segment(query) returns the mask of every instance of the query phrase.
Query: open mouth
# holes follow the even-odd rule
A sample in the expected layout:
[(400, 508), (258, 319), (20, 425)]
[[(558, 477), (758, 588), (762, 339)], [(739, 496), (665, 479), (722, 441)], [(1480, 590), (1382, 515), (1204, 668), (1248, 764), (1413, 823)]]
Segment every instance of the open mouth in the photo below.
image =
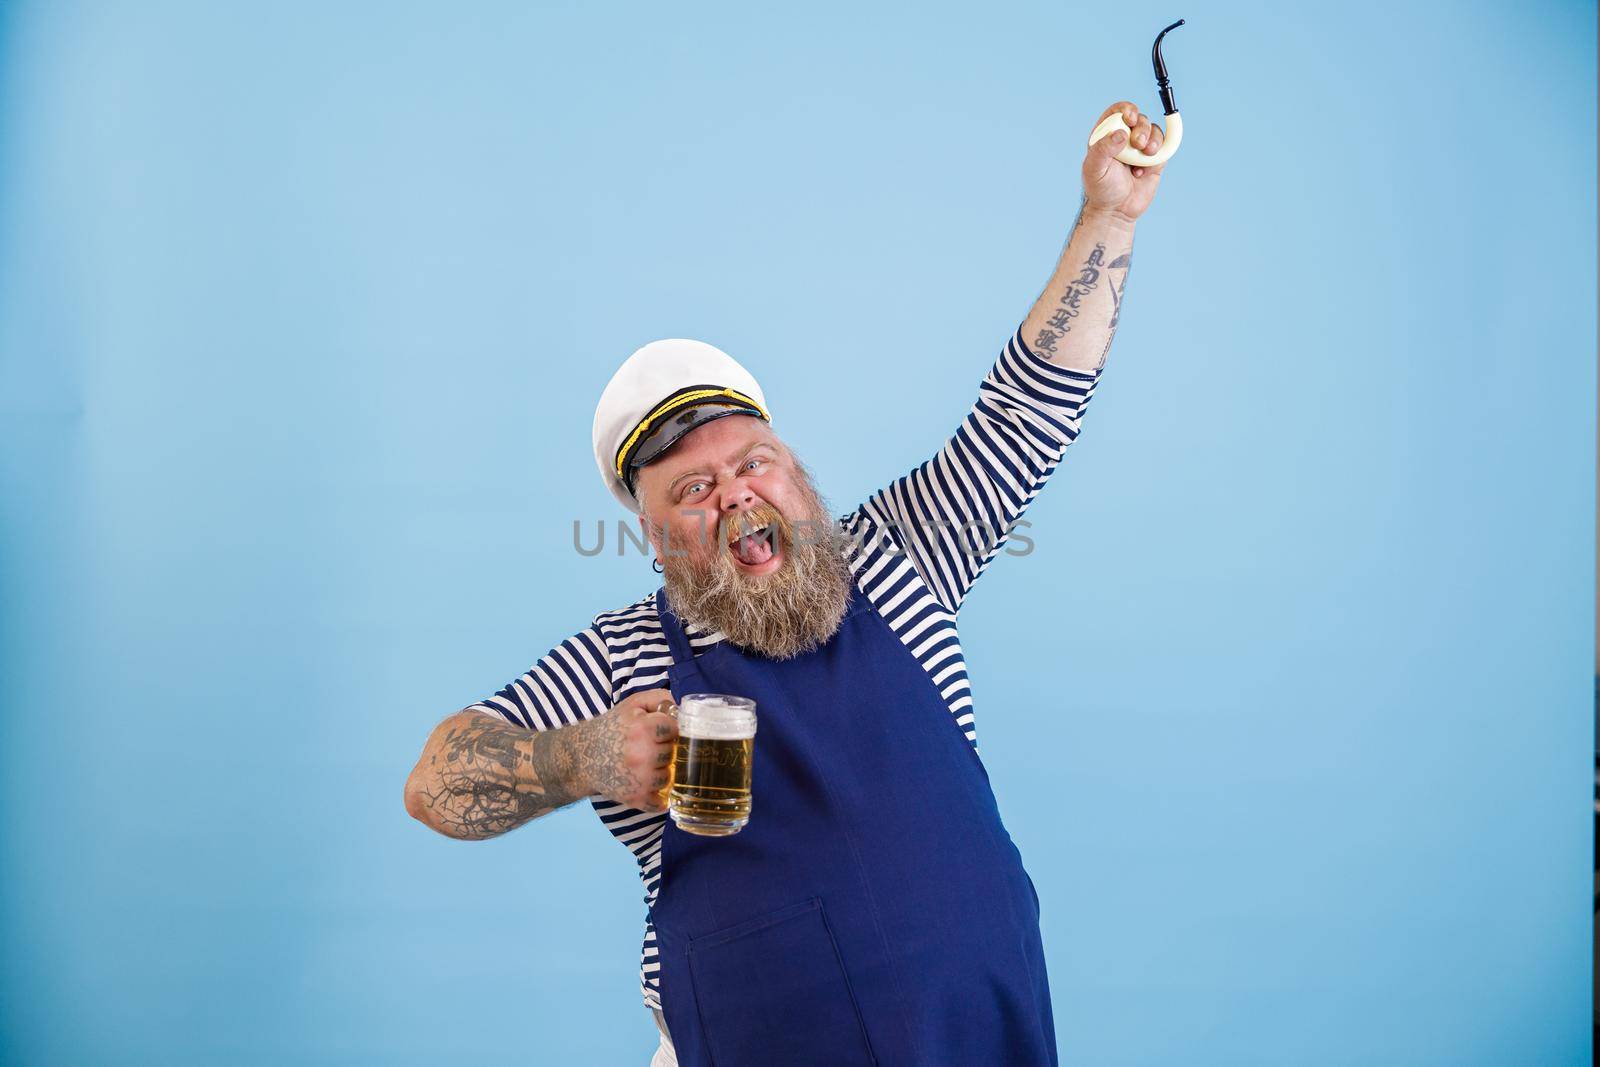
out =
[(775, 524), (762, 523), (744, 528), (729, 538), (727, 546), (735, 562), (744, 570), (749, 572), (764, 573), (774, 568), (781, 556), (781, 549), (777, 538), (778, 528)]

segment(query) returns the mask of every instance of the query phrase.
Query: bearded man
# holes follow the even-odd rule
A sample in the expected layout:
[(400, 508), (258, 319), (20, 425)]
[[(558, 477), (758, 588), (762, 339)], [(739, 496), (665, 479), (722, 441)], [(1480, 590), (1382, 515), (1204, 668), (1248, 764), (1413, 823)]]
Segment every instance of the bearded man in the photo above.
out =
[[(980, 385), (977, 402), (939, 453), (834, 521), (795, 452), (777, 435), (757, 381), (731, 357), (697, 340), (659, 340), (633, 353), (603, 391), (594, 422), (595, 459), (612, 494), (640, 517), (665, 585), (626, 608), (604, 613), (497, 694), (448, 718), (435, 729), (406, 785), (406, 810), (436, 831), (465, 840), (497, 836), (583, 797), (636, 859), (648, 904), (640, 983), (662, 1037), (652, 1065), (747, 1067), (884, 1065), (1018, 1067), (1058, 1063), (1036, 891), (1003, 824), (981, 760), (956, 618), (965, 597), (1075, 438), (1115, 333), (1136, 222), (1153, 199), (1162, 169), (1129, 167), (1114, 157), (1127, 144), (1155, 153), (1163, 134), (1129, 102), (1112, 105), (1132, 130), (1096, 141), (1083, 161), (1084, 204), (1050, 282)], [(663, 813), (677, 729), (672, 700), (694, 692), (753, 697), (758, 708), (753, 817), (738, 834), (714, 838), (684, 832)]]

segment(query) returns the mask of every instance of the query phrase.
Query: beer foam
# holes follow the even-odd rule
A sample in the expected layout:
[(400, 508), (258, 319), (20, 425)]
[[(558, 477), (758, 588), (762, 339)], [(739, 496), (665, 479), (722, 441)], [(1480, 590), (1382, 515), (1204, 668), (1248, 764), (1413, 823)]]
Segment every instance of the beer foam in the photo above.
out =
[(711, 740), (738, 740), (754, 737), (756, 730), (755, 703), (747, 698), (720, 694), (691, 694), (680, 700), (677, 719), (680, 737)]

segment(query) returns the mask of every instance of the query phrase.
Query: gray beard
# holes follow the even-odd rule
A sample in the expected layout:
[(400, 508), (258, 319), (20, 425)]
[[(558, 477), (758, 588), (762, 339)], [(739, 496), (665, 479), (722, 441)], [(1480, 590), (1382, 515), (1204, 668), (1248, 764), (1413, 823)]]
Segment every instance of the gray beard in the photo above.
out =
[(792, 658), (824, 645), (838, 629), (848, 605), (853, 580), (846, 558), (847, 537), (828, 516), (828, 511), (802, 467), (799, 481), (808, 514), (792, 517), (771, 509), (773, 536), (781, 539), (783, 558), (776, 572), (752, 577), (739, 572), (723, 537), (709, 560), (669, 553), (662, 561), (664, 585), (672, 610), (686, 621), (702, 629), (719, 631), (734, 644), (779, 661)]

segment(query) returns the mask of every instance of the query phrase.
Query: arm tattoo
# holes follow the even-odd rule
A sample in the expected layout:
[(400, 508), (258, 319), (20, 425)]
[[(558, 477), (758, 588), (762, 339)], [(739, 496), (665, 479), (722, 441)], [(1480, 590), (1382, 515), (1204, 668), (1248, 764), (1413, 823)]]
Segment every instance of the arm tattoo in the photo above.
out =
[(1108, 271), (1122, 270), (1120, 282), (1114, 278), (1110, 287), (1113, 300), (1113, 314), (1107, 328), (1106, 340), (1095, 369), (1097, 373), (1104, 368), (1119, 320), (1123, 291), (1125, 290), (1128, 274), (1131, 269), (1132, 255), (1131, 251), (1114, 259), (1107, 267)]
[(576, 780), (589, 782), (597, 794), (614, 798), (628, 793), (638, 788), (640, 784), (625, 762), (623, 722), (618, 715), (609, 712), (595, 718), (554, 732), (571, 734), (570, 755)]
[(472, 840), (496, 836), (578, 799), (570, 787), (572, 760), (567, 739), (557, 737), (562, 731), (538, 733), (500, 722), (485, 714), (473, 713), (468, 720), (451, 723), (427, 757), (426, 774), (421, 790), (436, 829), (449, 836)]
[(497, 836), (588, 795), (622, 796), (638, 792), (640, 783), (625, 761), (623, 720), (609, 713), (556, 729), (533, 732), (473, 711), (441, 727), (442, 735), (431, 739), (421, 764), (413, 775), (430, 824), (440, 832), (459, 839), (476, 840)]
[(1051, 356), (1056, 355), (1056, 345), (1071, 329), (1071, 320), (1079, 315), (1082, 300), (1097, 287), (1101, 274), (1101, 268), (1105, 253), (1105, 244), (1097, 242), (1087, 258), (1078, 278), (1071, 282), (1052, 313), (1046, 327), (1041, 330), (1035, 341), (1035, 349)]
[(1103, 369), (1120, 316), (1127, 275), (1131, 267), (1132, 226), (1115, 222), (1109, 215), (1096, 215), (1091, 226), (1086, 194), (1066, 246), (1044, 294), (1035, 302), (1026, 321), (1031, 350), (1042, 358), (1071, 368), (1097, 374)]

